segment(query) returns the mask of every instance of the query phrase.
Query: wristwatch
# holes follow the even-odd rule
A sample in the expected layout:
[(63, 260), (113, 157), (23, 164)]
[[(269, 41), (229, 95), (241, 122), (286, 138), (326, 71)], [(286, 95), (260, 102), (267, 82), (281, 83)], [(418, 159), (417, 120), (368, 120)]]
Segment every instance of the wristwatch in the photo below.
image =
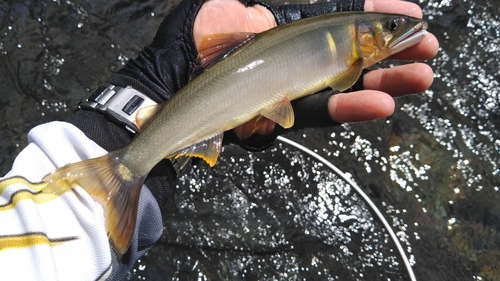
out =
[(133, 133), (138, 133), (140, 130), (136, 123), (136, 115), (139, 110), (146, 107), (157, 105), (157, 103), (142, 93), (129, 86), (125, 88), (109, 84), (102, 84), (79, 102), (79, 108), (95, 110), (103, 113), (109, 116), (116, 122), (125, 126), (125, 128)]
[[(92, 91), (84, 98), (79, 102), (79, 108), (98, 111), (105, 114), (115, 122), (123, 126), (129, 131), (135, 134), (141, 132), (136, 122), (136, 115), (139, 110), (146, 107), (157, 105), (157, 103), (142, 93), (129, 86), (125, 87), (121, 87), (110, 84), (103, 84), (96, 89)], [(175, 170), (177, 179), (182, 174), (189, 165), (191, 157), (182, 156), (177, 158), (169, 158)]]

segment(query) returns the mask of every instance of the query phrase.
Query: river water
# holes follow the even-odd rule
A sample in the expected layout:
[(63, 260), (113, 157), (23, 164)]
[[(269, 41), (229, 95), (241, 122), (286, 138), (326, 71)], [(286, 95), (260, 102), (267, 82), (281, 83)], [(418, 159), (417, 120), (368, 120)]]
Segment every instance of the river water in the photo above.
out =
[[(418, 280), (500, 280), (500, 274), (500, 190), (500, 126), (499, 119), (500, 19), (497, 0), (465, 1), (419, 1), (430, 28), (442, 44), (436, 58), (428, 62), (435, 70), (435, 81), (431, 89), (417, 96), (398, 98), (396, 114), (386, 119), (328, 129), (303, 131), (285, 136), (314, 150), (338, 167), (360, 186), (382, 212), (396, 233)], [(163, 210), (165, 231), (158, 243), (130, 274), (132, 280), (176, 279), (181, 280), (301, 279), (356, 280), (408, 280), (408, 273), (387, 230), (349, 183), (302, 151), (278, 141), (275, 147), (262, 153), (249, 153), (237, 147), (225, 147), (220, 160), (214, 169), (197, 163), (181, 178), (167, 207)], [(151, 40), (158, 25), (174, 4), (157, 1), (45, 1), (6, 1), (0, 4), (0, 172), (7, 173), (15, 156), (26, 144), (26, 133), (35, 125), (69, 116), (81, 97), (121, 67)]]

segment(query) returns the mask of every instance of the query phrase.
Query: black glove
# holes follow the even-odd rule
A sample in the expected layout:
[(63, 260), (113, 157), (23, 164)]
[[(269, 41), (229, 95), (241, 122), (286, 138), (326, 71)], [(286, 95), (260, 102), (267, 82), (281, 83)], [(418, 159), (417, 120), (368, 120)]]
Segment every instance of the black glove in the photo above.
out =
[(306, 18), (329, 13), (348, 11), (363, 11), (365, 2), (364, 0), (342, 0), (340, 1), (335, 1), (313, 4), (299, 4), (287, 5), (273, 6), (257, 1), (250, 1), (247, 3), (251, 6), (257, 4), (262, 5), (272, 12), (278, 25), (280, 25)]
[[(126, 66), (115, 74), (111, 76), (107, 83), (123, 87), (130, 86), (148, 96), (153, 100), (159, 103), (169, 99), (181, 88), (187, 84), (190, 76), (197, 64), (198, 53), (193, 38), (193, 30), (194, 22), (204, 0), (184, 0), (167, 16), (161, 24), (152, 43), (141, 51), (136, 59), (130, 60)], [(130, 132), (103, 114), (96, 111), (80, 109), (68, 121), (80, 128), (87, 136), (105, 149), (111, 151), (121, 148), (130, 142), (134, 135)], [(333, 12), (351, 10), (363, 10), (365, 0), (339, 0), (328, 3), (297, 5), (271, 6), (258, 2), (248, 2), (247, 5), (263, 5), (273, 13), (278, 24), (283, 24), (303, 18)], [(337, 124), (329, 118), (327, 104), (331, 92), (327, 92), (308, 97), (294, 102), (296, 124), (293, 129), (308, 127), (329, 126)], [(168, 186), (173, 186), (172, 182), (175, 178), (175, 172), (168, 161), (162, 161), (149, 174), (146, 184), (158, 200), (159, 205), (163, 206), (168, 196)], [(238, 143), (249, 149), (262, 149), (270, 145), (279, 132), (283, 134), (283, 130), (278, 130), (271, 136), (258, 136), (247, 139), (243, 142), (230, 134), (226, 134), (227, 141)]]

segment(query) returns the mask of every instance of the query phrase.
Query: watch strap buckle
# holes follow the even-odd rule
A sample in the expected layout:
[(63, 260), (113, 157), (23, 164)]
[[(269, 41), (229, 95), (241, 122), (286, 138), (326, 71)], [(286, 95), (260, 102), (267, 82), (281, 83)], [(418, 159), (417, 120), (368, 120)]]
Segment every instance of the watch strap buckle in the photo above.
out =
[(79, 108), (96, 110), (112, 117), (117, 122), (124, 125), (130, 131), (137, 134), (140, 130), (137, 124), (136, 117), (138, 111), (143, 108), (158, 104), (142, 93), (129, 86), (124, 88), (109, 84), (104, 84), (88, 94), (85, 98), (80, 101)]

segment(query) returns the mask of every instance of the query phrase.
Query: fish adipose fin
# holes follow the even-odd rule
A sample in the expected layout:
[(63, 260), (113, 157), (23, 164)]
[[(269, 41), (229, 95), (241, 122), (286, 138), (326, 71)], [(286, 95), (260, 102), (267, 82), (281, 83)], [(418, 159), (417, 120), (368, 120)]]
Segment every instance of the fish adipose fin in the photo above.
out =
[(142, 130), (146, 124), (161, 108), (161, 104), (156, 104), (158, 105), (154, 105), (142, 108), (137, 112), (135, 120), (135, 123), (140, 130)]
[(61, 189), (68, 190), (80, 186), (98, 202), (103, 206), (108, 234), (111, 243), (119, 258), (126, 252), (130, 244), (135, 228), (139, 198), (140, 190), (147, 175), (139, 176), (133, 175), (127, 167), (121, 163), (121, 151), (116, 151), (107, 154), (101, 157), (78, 162), (64, 166), (45, 176), (43, 180), (49, 184), (41, 192), (50, 194), (60, 192)]
[(349, 88), (358, 80), (361, 75), (363, 68), (363, 59), (359, 59), (353, 62), (352, 66), (343, 72), (337, 75), (333, 78), (328, 81), (327, 83), (333, 90), (337, 90), (341, 92), (345, 91)]
[(293, 108), (288, 98), (285, 98), (284, 100), (269, 107), (265, 108), (260, 112), (261, 116), (257, 119), (254, 131), (263, 124), (262, 116), (275, 122), (284, 128), (289, 128), (293, 126), (294, 122), (294, 115)]
[(197, 157), (201, 158), (208, 163), (212, 168), (216, 163), (222, 147), (222, 142), (224, 133), (223, 132), (216, 135), (209, 139), (202, 141), (184, 149), (180, 150), (179, 152), (175, 153), (175, 157), (177, 158), (181, 156), (190, 156)]
[(232, 33), (216, 33), (205, 36), (200, 44), (198, 52), (199, 52), (199, 58), (201, 65), (201, 71), (202, 71), (210, 67), (243, 45), (251, 41), (255, 37), (256, 33), (242, 32), (236, 32)]

